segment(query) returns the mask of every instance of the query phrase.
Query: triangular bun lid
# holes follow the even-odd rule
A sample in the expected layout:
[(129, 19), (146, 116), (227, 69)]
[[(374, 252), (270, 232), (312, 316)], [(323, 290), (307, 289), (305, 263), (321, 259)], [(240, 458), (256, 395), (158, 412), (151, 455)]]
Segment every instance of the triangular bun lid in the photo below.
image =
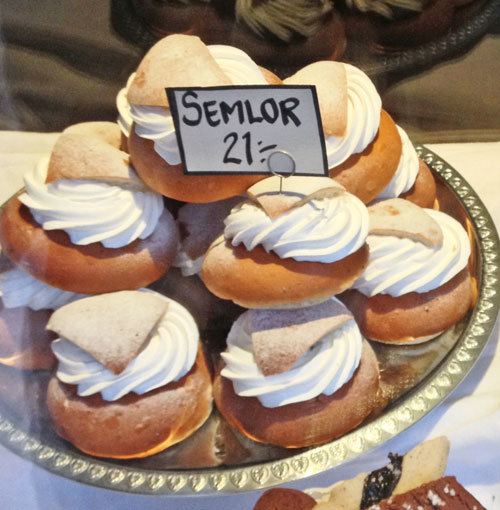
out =
[(332, 198), (345, 193), (345, 188), (332, 178), (323, 176), (292, 176), (287, 178), (283, 178), (277, 175), (273, 175), (254, 184), (247, 190), (247, 194), (251, 200), (259, 204), (271, 218), (275, 217), (293, 207), (299, 207), (307, 202), (315, 199)]
[(75, 180), (92, 180), (127, 186), (144, 190), (145, 185), (139, 178), (130, 164), (129, 155), (107, 142), (105, 138), (97, 136), (72, 132), (63, 132), (57, 140), (51, 153), (46, 181), (48, 183), (66, 179)]
[(247, 324), (250, 333), (255, 361), (262, 373), (267, 376), (288, 371), (310, 349), (320, 341), (328, 334), (333, 332), (349, 321), (354, 319), (345, 306), (337, 300), (333, 298), (320, 304), (299, 309), (266, 310), (256, 309), (248, 311)]
[(83, 122), (72, 125), (63, 130), (63, 133), (72, 134), (77, 134), (87, 136), (93, 136), (99, 138), (113, 147), (119, 149), (121, 145), (121, 130), (117, 123), (105, 121), (93, 121), (89, 122)]
[(384, 236), (392, 236), (414, 240), (432, 248), (441, 247), (443, 240), (443, 234), (440, 226), (424, 209), (413, 203), (407, 200), (397, 198), (385, 200), (368, 207), (370, 222), (369, 234)]
[(282, 81), (286, 85), (314, 85), (316, 89), (324, 134), (327, 135), (343, 136), (346, 130), (347, 124), (348, 101), (347, 88), (347, 76), (345, 68), (342, 63), (330, 61), (318, 61), (306, 66), (290, 77)]
[(60, 308), (53, 313), (47, 325), (47, 329), (52, 331), (74, 344), (89, 354), (97, 361), (115, 374), (121, 373), (127, 366), (142, 350), (147, 344), (158, 323), (166, 313), (168, 306), (168, 302), (150, 292), (130, 291), (121, 291), (112, 293), (93, 296), (81, 299), (68, 304)]
[(202, 87), (232, 85), (231, 81), (222, 70), (203, 42), (198, 37), (180, 34), (175, 34), (166, 37), (157, 42), (146, 54), (137, 69), (136, 74), (128, 89), (127, 96), (129, 103), (135, 105), (168, 107), (168, 100), (164, 89), (172, 87)]

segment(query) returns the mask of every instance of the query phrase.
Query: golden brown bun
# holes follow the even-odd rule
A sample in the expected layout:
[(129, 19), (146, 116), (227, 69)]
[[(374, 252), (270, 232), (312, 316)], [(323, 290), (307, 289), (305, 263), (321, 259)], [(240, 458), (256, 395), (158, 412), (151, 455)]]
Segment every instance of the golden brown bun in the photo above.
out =
[(359, 366), (351, 380), (331, 396), (322, 395), (307, 401), (274, 408), (265, 408), (256, 397), (239, 397), (234, 391), (232, 382), (217, 373), (214, 382), (214, 397), (217, 408), (232, 427), (254, 440), (258, 442), (268, 443), (288, 448), (298, 448), (321, 444), (339, 437), (358, 426), (378, 405), (379, 373), (377, 360), (371, 346), (365, 340)]
[(0, 299), (0, 364), (27, 370), (34, 370), (51, 369), (55, 364), (55, 358), (50, 348), (51, 341), (55, 339), (55, 335), (45, 329), (51, 311), (47, 310), (34, 311), (26, 307), (21, 307), (8, 309), (4, 307)]
[(362, 153), (351, 155), (345, 162), (340, 165), (330, 169), (330, 176), (344, 186), (346, 190), (361, 199), (364, 203), (368, 203), (380, 194), (390, 182), (397, 169), (402, 151), (402, 143), (396, 125), (388, 113), (382, 109), (379, 130), (375, 138)]
[(371, 297), (367, 297), (357, 290), (348, 290), (339, 297), (346, 305), (353, 314), (364, 336), (371, 339), (385, 342), (404, 343), (412, 343), (422, 337), (436, 334), (452, 326), (465, 316), (472, 304), (472, 283), (468, 269), (464, 269), (448, 282), (434, 290), (424, 293), (413, 292), (398, 297), (382, 294)]
[(408, 200), (424, 208), (433, 208), (436, 197), (436, 184), (432, 173), (427, 165), (424, 161), (419, 160), (419, 170), (413, 187), (405, 193), (401, 194), (400, 198)]
[(210, 291), (222, 299), (229, 299), (246, 308), (289, 308), (320, 302), (348, 288), (366, 267), (368, 260), (368, 248), (366, 244), (349, 256), (334, 263), (300, 262), (290, 258), (281, 259), (273, 253), (268, 253), (260, 246), (248, 252), (243, 245), (232, 247), (230, 243), (220, 238), (212, 244), (205, 257), (201, 273), (201, 278)]
[(165, 210), (160, 218), (153, 234), (143, 241), (138, 239), (127, 246), (115, 249), (106, 248), (100, 243), (94, 243), (84, 246), (73, 245), (68, 235), (63, 230), (45, 231), (36, 223), (27, 207), (21, 204), (17, 197), (13, 197), (5, 206), (0, 216), (0, 243), (5, 254), (16, 264), (36, 278), (54, 287), (78, 293), (96, 294), (129, 289), (135, 289), (146, 286), (161, 277), (168, 269), (175, 256), (178, 240), (177, 228), (173, 217)]
[(298, 490), (285, 488), (274, 488), (263, 493), (256, 503), (253, 510), (312, 510), (316, 503), (315, 499), (303, 492)]
[(193, 434), (207, 420), (212, 408), (211, 381), (203, 352), (200, 348), (195, 364), (189, 373), (178, 381), (141, 395), (130, 393), (114, 402), (104, 401), (99, 394), (80, 398), (76, 393), (76, 386), (63, 384), (55, 376), (50, 381), (47, 393), (47, 404), (57, 432), (61, 436), (83, 452), (93, 456), (123, 459), (149, 456), (161, 451)]
[[(135, 132), (135, 128), (133, 124), (128, 139), (128, 151), (137, 174), (149, 187), (165, 196), (176, 200), (193, 203), (206, 203), (221, 200), (243, 194), (253, 184), (267, 177), (267, 175), (188, 175), (184, 174), (184, 164), (171, 165), (160, 156), (154, 149), (154, 141), (141, 138)], [(282, 81), (272, 72), (263, 69), (263, 74), (270, 84), (278, 84)]]
[(250, 186), (266, 177), (265, 175), (184, 175), (183, 164), (173, 165), (168, 164), (154, 149), (154, 141), (139, 137), (135, 132), (133, 125), (128, 140), (128, 147), (130, 155), (137, 173), (140, 177), (149, 187), (165, 196), (181, 201), (195, 203), (206, 203), (224, 199), (245, 193)]

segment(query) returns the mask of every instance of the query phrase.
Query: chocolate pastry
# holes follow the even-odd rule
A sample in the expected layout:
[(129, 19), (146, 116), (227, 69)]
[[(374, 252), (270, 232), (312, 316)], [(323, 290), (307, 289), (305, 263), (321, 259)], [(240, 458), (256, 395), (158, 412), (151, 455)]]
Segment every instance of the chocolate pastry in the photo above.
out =
[(367, 507), (362, 506), (361, 509), (374, 510), (396, 510), (405, 509), (432, 510), (438, 508), (444, 510), (485, 510), (485, 508), (458, 482), (454, 476), (447, 476), (421, 486), (406, 493), (381, 501), (377, 504)]

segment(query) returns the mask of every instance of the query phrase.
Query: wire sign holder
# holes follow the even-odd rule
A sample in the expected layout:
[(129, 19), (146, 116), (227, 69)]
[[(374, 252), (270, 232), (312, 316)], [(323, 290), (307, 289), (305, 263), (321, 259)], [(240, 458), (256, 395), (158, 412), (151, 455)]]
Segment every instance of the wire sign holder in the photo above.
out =
[(296, 163), (294, 158), (286, 150), (277, 150), (270, 154), (267, 160), (267, 166), (270, 173), (280, 178), (279, 185), (279, 192), (281, 195), (283, 188), (283, 179), (287, 178), (294, 175), (296, 171)]

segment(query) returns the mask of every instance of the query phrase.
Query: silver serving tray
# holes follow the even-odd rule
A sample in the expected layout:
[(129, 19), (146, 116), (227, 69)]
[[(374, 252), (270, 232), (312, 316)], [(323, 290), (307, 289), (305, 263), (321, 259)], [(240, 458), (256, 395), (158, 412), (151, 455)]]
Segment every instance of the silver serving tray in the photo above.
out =
[(352, 61), (363, 70), (374, 80), (385, 77), (393, 72), (399, 76), (406, 75), (413, 75), (439, 63), (458, 56), (470, 49), (479, 39), (487, 33), (490, 28), (500, 17), (500, 0), (486, 0), (479, 11), (472, 15), (469, 19), (458, 26), (454, 26), (441, 36), (427, 43), (396, 51), (389, 51), (377, 53), (369, 52), (363, 44), (353, 41), (352, 46), (343, 58), (347, 61)]
[[(475, 307), (465, 319), (433, 341), (415, 346), (402, 347), (374, 345), (381, 369), (383, 388), (390, 403), (383, 412), (352, 432), (330, 443), (310, 449), (292, 450), (265, 447), (243, 439), (248, 455), (244, 464), (206, 468), (188, 468), (179, 463), (183, 443), (150, 458), (126, 461), (99, 460), (83, 454), (58, 437), (51, 428), (44, 406), (44, 388), (50, 374), (46, 372), (29, 373), (5, 368), (0, 369), (0, 442), (12, 451), (54, 473), (90, 485), (134, 493), (187, 495), (227, 493), (261, 489), (310, 476), (332, 468), (376, 447), (405, 430), (439, 404), (464, 379), (485, 346), (495, 323), (500, 302), (498, 291), (500, 268), (498, 264), (499, 240), (493, 221), (480, 199), (460, 174), (425, 147), (417, 146), (418, 155), (432, 168), (437, 180), (442, 209), (452, 214), (468, 228), (473, 246), (471, 270), (478, 283), (478, 295)], [(218, 419), (215, 412), (210, 420)]]

